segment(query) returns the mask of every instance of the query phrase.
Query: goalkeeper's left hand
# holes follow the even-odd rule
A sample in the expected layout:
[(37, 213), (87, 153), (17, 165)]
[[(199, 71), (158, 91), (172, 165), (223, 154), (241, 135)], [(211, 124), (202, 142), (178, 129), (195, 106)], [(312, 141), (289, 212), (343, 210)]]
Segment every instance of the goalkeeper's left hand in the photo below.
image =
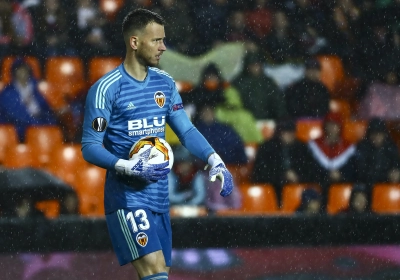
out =
[(213, 182), (218, 178), (221, 182), (221, 188), (220, 195), (224, 197), (225, 197), (231, 194), (233, 190), (233, 178), (231, 174), (226, 167), (224, 163), (218, 154), (214, 153), (209, 156), (208, 161), (208, 165), (207, 164), (205, 168), (206, 170), (208, 166), (211, 166), (211, 168), (209, 172), (209, 180)]

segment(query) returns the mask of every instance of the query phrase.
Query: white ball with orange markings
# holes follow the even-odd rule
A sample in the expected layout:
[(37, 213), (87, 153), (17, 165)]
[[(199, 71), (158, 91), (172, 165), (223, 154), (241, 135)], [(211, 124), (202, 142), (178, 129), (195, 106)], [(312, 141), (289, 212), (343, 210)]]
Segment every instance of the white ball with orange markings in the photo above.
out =
[(174, 157), (172, 149), (168, 142), (164, 139), (159, 137), (153, 136), (147, 136), (140, 139), (134, 143), (129, 152), (129, 160), (135, 159), (144, 152), (151, 148), (151, 150), (148, 158), (148, 162), (152, 164), (157, 164), (169, 161), (168, 168), (172, 168), (174, 161)]

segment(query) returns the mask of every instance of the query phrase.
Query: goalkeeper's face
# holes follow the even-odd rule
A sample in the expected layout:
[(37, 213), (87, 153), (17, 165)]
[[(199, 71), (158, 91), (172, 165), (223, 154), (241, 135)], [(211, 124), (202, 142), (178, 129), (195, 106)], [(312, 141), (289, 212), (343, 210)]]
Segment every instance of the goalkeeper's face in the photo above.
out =
[(158, 66), (162, 53), (167, 49), (164, 43), (165, 35), (164, 26), (156, 23), (149, 23), (143, 31), (138, 37), (138, 42), (136, 54), (138, 61), (142, 64), (146, 66)]

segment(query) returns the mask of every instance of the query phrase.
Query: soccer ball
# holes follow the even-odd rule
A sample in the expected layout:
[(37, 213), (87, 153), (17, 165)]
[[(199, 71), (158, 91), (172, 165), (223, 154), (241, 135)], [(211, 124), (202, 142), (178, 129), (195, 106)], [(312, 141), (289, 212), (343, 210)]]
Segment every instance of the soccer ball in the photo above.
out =
[(159, 137), (153, 136), (148, 136), (140, 139), (134, 143), (129, 152), (129, 160), (136, 159), (140, 155), (149, 149), (151, 149), (148, 159), (150, 164), (155, 164), (162, 163), (168, 160), (168, 168), (172, 168), (174, 160), (174, 156), (171, 147), (166, 140)]

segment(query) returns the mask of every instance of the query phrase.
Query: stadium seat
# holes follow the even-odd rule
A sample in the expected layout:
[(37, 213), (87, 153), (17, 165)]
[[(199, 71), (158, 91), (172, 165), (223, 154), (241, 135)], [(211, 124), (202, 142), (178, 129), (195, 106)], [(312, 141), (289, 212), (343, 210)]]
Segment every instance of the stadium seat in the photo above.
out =
[[(3, 59), (1, 71), (2, 77), (1, 81), (6, 85), (10, 83), (12, 79), (12, 75), (11, 71), (12, 65), (17, 57), (15, 56), (8, 56)], [(38, 80), (42, 78), (40, 62), (39, 61), (36, 57), (32, 56), (24, 56), (23, 58), (26, 62), (32, 69), (32, 73), (34, 77)]]
[(400, 214), (400, 184), (376, 184), (373, 188), (372, 195), (372, 199), (371, 208), (373, 212), (381, 214)]
[(315, 120), (298, 120), (296, 123), (296, 136), (300, 141), (305, 142), (316, 139), (322, 135), (322, 122), (321, 120), (317, 120), (313, 119)]
[(352, 184), (335, 184), (331, 185), (328, 193), (327, 212), (329, 214), (336, 214), (341, 212), (349, 207), (349, 202), (351, 194), (352, 188)]
[(6, 155), (6, 151), (10, 149), (13, 149), (18, 143), (18, 139), (16, 130), (14, 126), (9, 124), (1, 124), (0, 127), (0, 165), (4, 163)]
[(27, 145), (30, 149), (35, 163), (40, 164), (34, 167), (40, 167), (44, 168), (48, 167), (51, 161), (51, 154), (56, 150), (60, 149), (63, 143), (63, 135), (60, 126), (50, 126), (32, 126), (27, 128), (26, 134), (25, 141)]
[(32, 152), (29, 146), (25, 144), (18, 144), (13, 147), (11, 147), (6, 151), (4, 165), (5, 167), (14, 169), (17, 168), (22, 168), (26, 167), (39, 166), (39, 162), (35, 159), (33, 158), (32, 153)]
[(242, 206), (241, 210), (244, 212), (251, 214), (251, 213), (274, 214), (278, 214), (278, 206), (277, 197), (273, 186), (269, 184), (243, 184), (238, 187), (242, 195)]
[(344, 122), (343, 127), (343, 137), (350, 142), (353, 143), (359, 142), (364, 136), (367, 128), (367, 121), (361, 120), (356, 121), (350, 120)]
[(125, 0), (100, 0), (99, 3), (99, 7), (109, 21), (113, 21), (115, 18), (119, 10), (123, 7)]
[(209, 213), (208, 212), (205, 206), (187, 205), (177, 205), (175, 206), (171, 206), (170, 209), (170, 216), (173, 217), (196, 217), (205, 216)]
[(319, 187), (316, 186), (311, 184), (286, 184), (282, 189), (281, 205), (280, 210), (283, 214), (290, 214), (296, 212), (297, 208), (300, 207), (302, 194), (305, 189), (312, 188), (316, 189), (320, 192)]
[(68, 104), (67, 99), (64, 95), (60, 94), (59, 95), (59, 91), (57, 91), (57, 86), (49, 83), (47, 81), (43, 80), (43, 81), (39, 82), (38, 87), (40, 93), (45, 99), (51, 108), (56, 111), (64, 108), (69, 105)]
[(92, 165), (87, 165), (87, 167), (79, 171), (77, 179), (73, 187), (74, 187), (78, 195), (80, 203), (80, 214), (87, 216), (104, 216), (104, 190), (105, 176), (106, 170), (96, 166)]
[(89, 67), (88, 71), (89, 71), (88, 75), (89, 79), (89, 85), (93, 84), (100, 78), (104, 75), (112, 70), (121, 64), (123, 60), (121, 57), (93, 57), (89, 62)]
[(321, 66), (321, 76), (320, 78), (322, 83), (326, 86), (330, 93), (335, 94), (340, 84), (345, 78), (344, 68), (341, 60), (339, 56), (335, 55), (321, 55), (317, 57), (317, 61), (318, 60)]
[(231, 173), (233, 177), (236, 184), (238, 185), (245, 184), (250, 182), (250, 178), (252, 174), (251, 166), (250, 164), (226, 164), (227, 168)]
[(52, 219), (59, 217), (60, 209), (60, 204), (58, 200), (48, 200), (44, 201), (41, 201), (37, 202), (35, 206), (38, 210), (42, 211), (47, 218)]
[(45, 72), (46, 70), (45, 80), (54, 87), (54, 94), (60, 94), (68, 98), (72, 98), (82, 93), (86, 89), (85, 76), (85, 72), (83, 62), (80, 57), (50, 57), (46, 59)]
[(182, 94), (189, 93), (194, 87), (194, 86), (190, 81), (186, 81), (178, 80), (177, 82), (176, 80), (176, 85), (178, 92)]
[(49, 172), (56, 176), (68, 184), (72, 186), (76, 183), (78, 175), (80, 171), (85, 169), (89, 164), (84, 160), (81, 151), (81, 144), (65, 144), (54, 150), (51, 154), (51, 161), (48, 168), (47, 168)]
[(346, 120), (350, 118), (351, 114), (351, 109), (350, 104), (348, 101), (339, 99), (331, 99), (329, 104), (329, 108), (331, 112), (337, 113), (341, 116), (343, 120)]

